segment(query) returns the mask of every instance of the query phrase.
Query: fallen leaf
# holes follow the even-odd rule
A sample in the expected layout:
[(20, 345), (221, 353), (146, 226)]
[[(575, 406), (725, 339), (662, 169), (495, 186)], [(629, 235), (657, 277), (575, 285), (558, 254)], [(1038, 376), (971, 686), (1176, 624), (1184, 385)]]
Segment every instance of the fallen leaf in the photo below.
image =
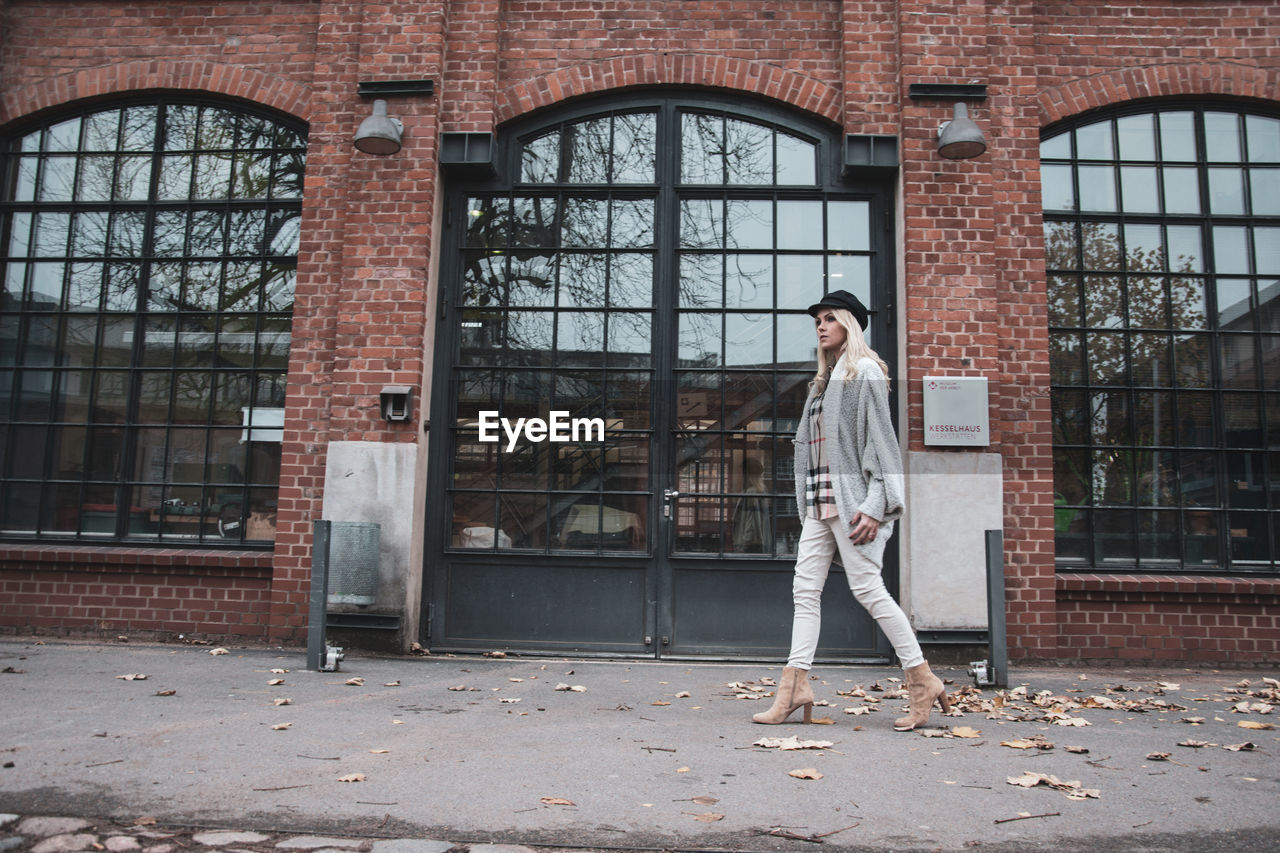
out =
[(279, 678), (268, 681), (268, 686), (276, 686), (285, 684), (285, 679)]
[(1180, 719), (1180, 722), (1182, 722), (1194, 725), (1199, 725), (1205, 722), (1205, 717), (1185, 717)]
[(546, 797), (541, 797), (540, 802), (545, 805), (574, 806), (577, 804), (572, 801), (564, 798)]
[(146, 680), (148, 676), (142, 673), (132, 673), (116, 676), (118, 680), (134, 681), (137, 680)]
[(1251, 720), (1243, 720), (1238, 722), (1238, 727), (1254, 730), (1273, 730), (1276, 726), (1271, 723), (1263, 723)]
[(142, 816), (133, 821), (133, 826), (152, 826), (158, 824), (158, 819), (152, 816)]
[(372, 749), (368, 751), (372, 754), (387, 754), (391, 751), (387, 749)]
[(396, 687), (401, 686), (401, 682), (397, 679), (396, 681), (384, 683), (383, 686), (386, 687)]
[(713, 805), (719, 802), (719, 799), (715, 797), (703, 795), (704, 796), (698, 796), (691, 798), (693, 803), (703, 805)]
[(1230, 751), (1254, 751), (1258, 749), (1257, 745), (1251, 742), (1245, 742), (1240, 744), (1230, 745), (1224, 745), (1223, 748)]
[(176, 694), (176, 689), (164, 689), (156, 692), (154, 695), (159, 696), (172, 696)]
[(953, 727), (950, 733), (954, 736), (960, 738), (977, 738), (981, 736), (980, 731), (966, 726)]
[(691, 696), (690, 691), (683, 691), (675, 694), (674, 698), (690, 698)]
[(507, 681), (514, 683), (521, 683), (525, 680), (522, 678), (514, 677), (510, 677)]
[(1091, 724), (1086, 719), (1078, 717), (1075, 718), (1067, 717), (1052, 720), (1052, 724), (1061, 726), (1080, 727), (1090, 726)]
[(566, 692), (585, 693), (587, 689), (583, 686), (579, 685), (571, 685), (561, 682), (555, 686), (554, 690), (560, 692)]
[(694, 815), (695, 819), (699, 821), (708, 823), (722, 820), (725, 816), (724, 814), (716, 813), (712, 813), (705, 813)]
[(850, 715), (864, 715), (872, 713), (875, 709), (869, 706), (857, 706), (844, 709), (844, 713)]
[(690, 772), (691, 767), (685, 766), (686, 767), (681, 767), (676, 770), (677, 773), (685, 773)]
[(835, 744), (829, 741), (806, 740), (802, 742), (796, 735), (787, 737), (766, 737), (754, 742), (753, 745), (768, 748), (776, 748), (783, 751), (809, 749), (827, 749)]
[(1146, 755), (1146, 760), (1157, 761), (1164, 761), (1169, 760), (1171, 753), (1161, 752), (1152, 752)]
[(1090, 798), (1100, 798), (1100, 791), (1096, 789), (1083, 789), (1078, 781), (1061, 781), (1055, 776), (1046, 774), (1027, 771), (1018, 777), (1007, 777), (1007, 784), (1028, 788), (1043, 785), (1066, 793), (1070, 799), (1080, 800)]
[(825, 776), (815, 768), (805, 768), (789, 771), (788, 775), (795, 778), (810, 780), (820, 780)]
[(1177, 744), (1179, 746), (1193, 748), (1201, 748), (1214, 745), (1206, 741), (1189, 739)]
[(292, 726), (291, 722), (272, 725), (272, 730), (279, 731), (288, 730)]
[(1082, 746), (1064, 746), (1065, 751), (1075, 754), (1089, 754), (1089, 749)]
[(365, 682), (363, 678), (356, 676), (358, 677), (353, 677), (345, 681), (344, 684), (348, 686), (363, 686)]
[(517, 704), (521, 702), (521, 698), (515, 697), (500, 697), (499, 701), (502, 704)]
[(275, 706), (282, 706), (291, 705), (292, 701), (291, 698), (277, 698), (272, 701)]
[(272, 674), (285, 674), (289, 672), (289, 669), (279, 668), (274, 668), (268, 671)]
[(492, 651), (488, 652), (485, 652), (483, 656), (490, 658), (506, 658), (507, 656), (506, 652), (496, 651)]
[(218, 647), (210, 650), (209, 654), (213, 656), (226, 655), (230, 652), (225, 648)]
[(338, 778), (337, 781), (342, 782), (362, 782), (366, 780), (366, 776), (361, 773), (353, 773)]
[(1002, 741), (1000, 746), (1004, 746), (1017, 749), (1032, 749), (1049, 750), (1054, 748), (1054, 744), (1040, 735), (1037, 735), (1026, 738), (1021, 738), (1008, 741)]
[(663, 700), (660, 700), (650, 703), (653, 706), (668, 706), (672, 703)]

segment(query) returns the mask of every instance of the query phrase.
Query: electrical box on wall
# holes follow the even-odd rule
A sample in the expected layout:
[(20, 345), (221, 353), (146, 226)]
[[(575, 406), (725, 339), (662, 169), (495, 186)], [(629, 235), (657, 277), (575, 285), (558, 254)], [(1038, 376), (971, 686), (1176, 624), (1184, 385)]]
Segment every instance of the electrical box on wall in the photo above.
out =
[(960, 376), (925, 376), (923, 381), (924, 425), (924, 444), (938, 446), (986, 446), (990, 445), (988, 403), (988, 382), (986, 377)]

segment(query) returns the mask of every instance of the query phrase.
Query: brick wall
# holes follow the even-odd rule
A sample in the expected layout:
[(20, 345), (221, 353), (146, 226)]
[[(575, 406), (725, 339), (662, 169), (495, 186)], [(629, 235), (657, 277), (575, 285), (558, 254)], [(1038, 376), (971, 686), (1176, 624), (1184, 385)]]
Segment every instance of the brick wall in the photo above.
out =
[[(892, 133), (901, 138), (904, 304), (899, 307), (912, 450), (922, 450), (920, 378), (928, 373), (982, 373), (992, 378), (992, 447), (1005, 461), (1005, 533), (1010, 635), (1015, 656), (1051, 657), (1118, 645), (1076, 644), (1080, 625), (1101, 625), (1129, 649), (1169, 650), (1129, 644), (1150, 614), (1137, 610), (1123, 583), (1078, 589), (1054, 574), (1046, 328), (1037, 155), (1039, 131), (1059, 119), (1106, 104), (1159, 95), (1224, 95), (1274, 100), (1280, 87), (1280, 4), (1271, 0), (1151, 4), (796, 0), (792, 2), (657, 0), (450, 0), (446, 2), (315, 0), (271, 4), (12, 0), (0, 6), (0, 126), (75, 101), (140, 90), (204, 91), (257, 102), (309, 121), (309, 150), (276, 548), (244, 576), (230, 573), (211, 552), (191, 552), (165, 569), (130, 550), (94, 552), (108, 568), (27, 560), (4, 548), (5, 595), (24, 595), (15, 613), (57, 619), (52, 601), (38, 611), (44, 575), (60, 590), (64, 618), (168, 624), (163, 601), (188, 616), (198, 588), (266, 592), (270, 639), (300, 643), (305, 622), (311, 527), (322, 507), (326, 448), (334, 440), (421, 442), (419, 424), (387, 425), (377, 415), (377, 391), (385, 384), (411, 385), (425, 415), (435, 300), (431, 251), (440, 188), (434, 163), (438, 130), (491, 130), (518, 116), (571, 99), (625, 87), (682, 85), (749, 92), (809, 111), (849, 133)], [(908, 99), (910, 82), (987, 82), (991, 97), (971, 106), (992, 147), (978, 160), (954, 162), (938, 159), (933, 142), (951, 104)], [(434, 98), (392, 98), (391, 110), (406, 122), (404, 150), (394, 158), (369, 157), (353, 150), (351, 135), (370, 107), (354, 94), (360, 79), (435, 78)], [(1262, 655), (1277, 618), (1244, 601), (1182, 592), (1159, 601), (1161, 619), (1251, 619)], [(1244, 646), (1198, 644), (1204, 654), (1244, 654)], [(152, 605), (138, 605), (132, 588), (147, 584)]]
[(202, 550), (161, 550), (117, 549), (106, 553), (96, 548), (44, 546), (7, 549), (0, 557), (0, 632), (69, 635), (128, 635), (171, 639), (178, 634), (210, 638), (232, 638), (262, 642), (267, 639), (270, 616), (271, 559), (269, 554)]

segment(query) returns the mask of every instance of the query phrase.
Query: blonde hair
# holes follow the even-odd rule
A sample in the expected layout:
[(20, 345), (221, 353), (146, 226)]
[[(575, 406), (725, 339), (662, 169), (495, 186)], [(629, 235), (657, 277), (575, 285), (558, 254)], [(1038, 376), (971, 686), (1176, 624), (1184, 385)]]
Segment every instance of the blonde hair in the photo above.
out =
[(827, 361), (828, 353), (819, 346), (817, 354), (817, 373), (809, 385), (815, 393), (824, 393), (830, 371), (842, 359), (847, 360), (847, 370), (851, 376), (857, 373), (856, 367), (857, 361), (864, 357), (873, 360), (880, 368), (886, 379), (886, 389), (889, 388), (889, 371), (886, 363), (867, 343), (861, 327), (850, 311), (846, 309), (825, 306), (819, 311), (830, 311), (837, 323), (846, 330), (846, 344), (829, 365)]

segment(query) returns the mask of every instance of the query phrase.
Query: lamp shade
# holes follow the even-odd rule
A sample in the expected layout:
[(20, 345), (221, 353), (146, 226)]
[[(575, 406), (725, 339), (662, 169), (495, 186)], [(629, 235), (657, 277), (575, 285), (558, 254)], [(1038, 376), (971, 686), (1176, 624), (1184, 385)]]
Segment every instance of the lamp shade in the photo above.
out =
[(363, 120), (357, 132), (354, 142), (355, 147), (364, 153), (382, 155), (393, 154), (400, 151), (403, 128), (401, 120), (387, 116), (387, 101), (380, 99), (374, 101), (372, 114)]
[(967, 106), (958, 102), (954, 106), (953, 119), (941, 126), (938, 138), (938, 152), (942, 157), (950, 159), (964, 159), (976, 157), (983, 153), (987, 146), (984, 136), (979, 128), (968, 115)]

